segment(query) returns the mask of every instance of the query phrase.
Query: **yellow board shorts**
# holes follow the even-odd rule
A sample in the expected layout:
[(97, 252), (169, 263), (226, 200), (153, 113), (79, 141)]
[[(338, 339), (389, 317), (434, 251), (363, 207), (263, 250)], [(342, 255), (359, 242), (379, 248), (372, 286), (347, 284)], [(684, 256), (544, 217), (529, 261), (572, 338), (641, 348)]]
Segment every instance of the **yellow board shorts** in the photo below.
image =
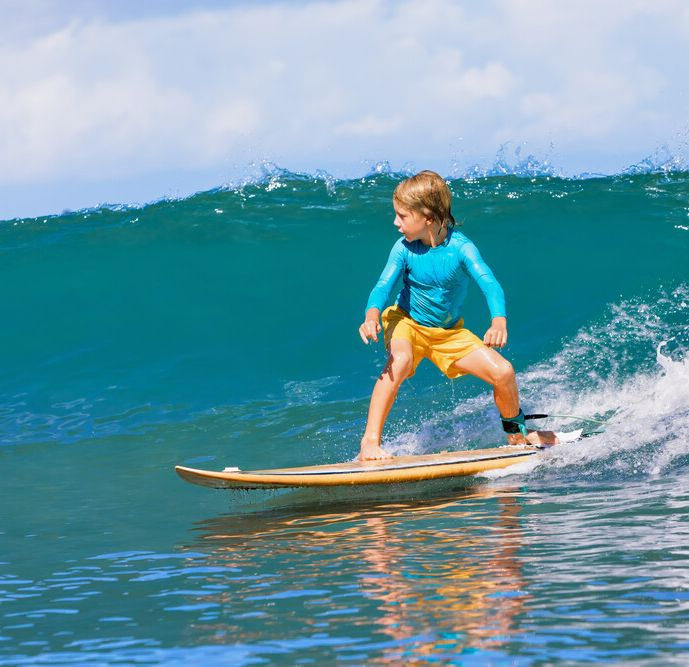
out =
[(388, 351), (392, 339), (403, 339), (410, 342), (413, 350), (413, 361), (412, 370), (408, 377), (414, 374), (418, 365), (423, 358), (428, 358), (450, 379), (465, 375), (454, 366), (455, 362), (477, 349), (485, 347), (483, 341), (470, 331), (463, 327), (463, 319), (459, 320), (453, 328), (427, 327), (419, 324), (396, 304), (387, 308), (382, 315), (382, 319), (385, 335), (385, 344)]

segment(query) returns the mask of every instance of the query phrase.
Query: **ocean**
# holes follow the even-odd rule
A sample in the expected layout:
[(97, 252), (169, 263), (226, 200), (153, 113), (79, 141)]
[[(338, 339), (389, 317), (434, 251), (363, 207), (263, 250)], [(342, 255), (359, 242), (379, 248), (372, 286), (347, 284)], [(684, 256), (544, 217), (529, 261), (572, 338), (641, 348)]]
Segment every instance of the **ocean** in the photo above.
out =
[[(141, 206), (119, 205), (0, 222), (2, 304), (0, 396), (0, 665), (419, 665), (688, 664), (689, 655), (689, 172), (640, 168), (611, 176), (559, 177), (548, 172), (467, 175), (449, 180), (460, 230), (476, 243), (506, 291), (510, 340), (503, 353), (515, 366), (525, 411), (561, 415), (543, 426), (569, 430), (589, 418), (605, 422), (604, 433), (544, 452), (537, 460), (496, 473), (437, 484), (340, 492), (227, 492), (194, 487), (177, 478), (173, 466), (264, 468), (346, 461), (356, 457), (372, 385), (386, 358), (382, 344), (365, 347), (358, 336), (367, 297), (396, 238), (390, 194), (403, 175), (382, 167), (361, 178), (346, 180), (273, 168), (253, 181)], [(427, 362), (402, 388), (388, 423), (384, 446), (396, 454), (497, 446), (503, 440), (490, 389), (474, 378), (449, 381)], [(490, 319), (481, 291), (472, 285), (465, 310), (465, 324), (482, 336)]]

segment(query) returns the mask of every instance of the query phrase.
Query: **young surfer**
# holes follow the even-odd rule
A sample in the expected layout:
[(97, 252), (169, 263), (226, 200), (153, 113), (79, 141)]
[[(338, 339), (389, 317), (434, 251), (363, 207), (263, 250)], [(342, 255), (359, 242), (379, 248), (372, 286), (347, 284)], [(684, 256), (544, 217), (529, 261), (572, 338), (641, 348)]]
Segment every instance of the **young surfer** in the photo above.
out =
[[(376, 341), (381, 330), (381, 314), (388, 360), (373, 389), (365, 432), (361, 442), (360, 460), (391, 458), (381, 446), (383, 426), (402, 382), (413, 375), (420, 361), (426, 356), (451, 379), (470, 373), (493, 386), (494, 397), (509, 444), (554, 444), (558, 440), (551, 431), (527, 431), (521, 409), (514, 371), (511, 364), (493, 348), (503, 348), (507, 341), (506, 312), (503, 290), (473, 243), (465, 236), (454, 229), (455, 221), (451, 213), (451, 193), (445, 181), (435, 172), (424, 171), (400, 183), (393, 193), (394, 223), (403, 237), (394, 244), (387, 263), (368, 300), (365, 319), (359, 330), (363, 342)], [(486, 297), (493, 321), (482, 340), (465, 328), (461, 314), (470, 276), (476, 281)], [(399, 277), (404, 282), (394, 305), (386, 308)]]

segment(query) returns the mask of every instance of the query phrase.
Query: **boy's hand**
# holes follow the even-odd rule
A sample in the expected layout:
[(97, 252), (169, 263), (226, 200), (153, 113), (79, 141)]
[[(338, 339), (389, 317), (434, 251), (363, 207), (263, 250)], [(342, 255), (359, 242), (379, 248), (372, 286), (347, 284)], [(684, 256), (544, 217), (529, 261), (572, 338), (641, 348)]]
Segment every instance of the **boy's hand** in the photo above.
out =
[(504, 347), (507, 342), (508, 337), (505, 317), (494, 317), (491, 326), (484, 335), (484, 343), (489, 347)]
[(381, 326), (379, 322), (380, 312), (376, 309), (371, 308), (366, 314), (366, 318), (364, 322), (359, 328), (359, 332), (363, 342), (368, 345), (370, 339), (378, 343), (378, 334), (381, 330)]

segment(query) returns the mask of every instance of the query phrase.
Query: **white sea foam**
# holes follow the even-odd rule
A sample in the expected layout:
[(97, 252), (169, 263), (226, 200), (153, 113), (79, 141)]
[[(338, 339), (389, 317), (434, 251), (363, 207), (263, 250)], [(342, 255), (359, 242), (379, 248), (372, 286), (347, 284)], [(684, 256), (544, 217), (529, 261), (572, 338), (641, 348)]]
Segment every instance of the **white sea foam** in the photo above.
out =
[[(660, 475), (673, 471), (689, 454), (689, 337), (686, 324), (689, 311), (689, 286), (681, 285), (670, 292), (662, 290), (646, 299), (627, 300), (611, 306), (605, 321), (584, 327), (552, 357), (519, 374), (520, 392), (524, 406), (533, 406), (552, 415), (576, 415), (604, 421), (604, 432), (574, 444), (548, 450), (535, 461), (491, 473), (491, 477), (529, 473), (544, 463), (553, 468), (583, 467), (586, 475)], [(436, 450), (438, 442), (471, 442), (480, 446), (500, 442), (501, 436), (490, 394), (484, 393), (459, 403), (451, 415), (437, 415), (395, 438), (390, 448), (397, 454)], [(538, 427), (570, 430), (580, 425), (595, 431), (596, 425), (581, 420), (554, 418), (538, 423)]]

